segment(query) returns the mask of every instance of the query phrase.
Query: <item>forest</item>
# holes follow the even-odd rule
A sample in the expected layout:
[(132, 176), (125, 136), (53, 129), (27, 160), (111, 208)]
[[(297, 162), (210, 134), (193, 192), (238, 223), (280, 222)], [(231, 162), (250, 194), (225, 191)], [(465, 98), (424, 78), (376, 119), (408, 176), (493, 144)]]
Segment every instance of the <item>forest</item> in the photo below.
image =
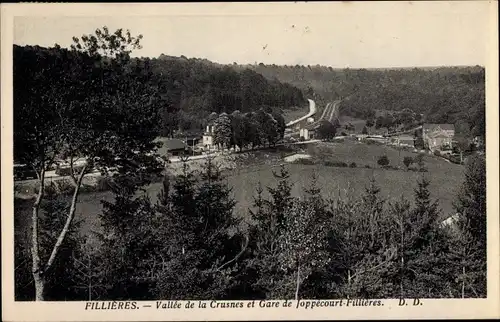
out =
[(319, 102), (326, 102), (341, 98), (341, 114), (363, 119), (372, 119), (377, 111), (400, 111), (407, 110), (423, 116), (423, 122), (436, 123), (448, 123), (455, 124), (458, 133), (466, 137), (485, 136), (485, 69), (479, 66), (461, 67), (413, 68), (387, 69), (336, 69), (329, 67), (317, 65), (311, 66), (284, 66), (260, 64), (256, 65), (237, 65), (237, 68), (254, 70), (267, 78), (289, 83), (300, 88), (309, 95), (314, 95)]

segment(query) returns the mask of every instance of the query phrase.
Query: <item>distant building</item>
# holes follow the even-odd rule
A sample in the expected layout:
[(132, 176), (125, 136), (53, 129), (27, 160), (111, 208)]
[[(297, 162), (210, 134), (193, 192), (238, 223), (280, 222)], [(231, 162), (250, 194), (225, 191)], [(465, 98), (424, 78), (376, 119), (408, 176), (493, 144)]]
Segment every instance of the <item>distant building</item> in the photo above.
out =
[(398, 135), (400, 136), (395, 136), (391, 138), (391, 143), (395, 145), (401, 146), (405, 146), (414, 148), (415, 146), (415, 139), (413, 136), (409, 135)]
[(202, 143), (205, 148), (209, 149), (213, 147), (213, 130), (214, 126), (211, 124), (210, 124), (206, 126), (206, 130), (202, 138)]
[(158, 150), (158, 154), (161, 156), (178, 156), (186, 153), (190, 151), (187, 145), (183, 141), (179, 139), (159, 138), (155, 141), (162, 143)]
[(186, 145), (189, 147), (193, 147), (199, 144), (200, 142), (200, 137), (187, 137), (185, 140)]
[(300, 128), (299, 135), (304, 138), (305, 141), (315, 139), (316, 135), (316, 126), (311, 123), (308, 124)]
[(310, 140), (311, 140), (315, 138), (315, 132), (316, 132), (314, 128), (301, 128), (299, 134), (300, 132), (300, 137), (303, 137), (305, 141)]
[(422, 137), (426, 148), (433, 152), (437, 150), (442, 151), (452, 151), (452, 144), (455, 133), (455, 128), (453, 124), (433, 124), (425, 123), (422, 128)]

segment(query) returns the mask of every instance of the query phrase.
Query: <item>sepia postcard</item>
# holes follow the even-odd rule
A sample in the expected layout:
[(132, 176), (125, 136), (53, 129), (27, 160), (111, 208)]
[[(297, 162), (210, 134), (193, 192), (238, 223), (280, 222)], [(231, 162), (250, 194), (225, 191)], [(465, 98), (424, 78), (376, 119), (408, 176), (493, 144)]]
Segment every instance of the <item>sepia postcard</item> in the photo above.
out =
[(499, 198), (498, 1), (341, 1), (335, 2), (187, 3), (1, 4), (1, 158), (2, 321), (183, 321), (500, 318)]

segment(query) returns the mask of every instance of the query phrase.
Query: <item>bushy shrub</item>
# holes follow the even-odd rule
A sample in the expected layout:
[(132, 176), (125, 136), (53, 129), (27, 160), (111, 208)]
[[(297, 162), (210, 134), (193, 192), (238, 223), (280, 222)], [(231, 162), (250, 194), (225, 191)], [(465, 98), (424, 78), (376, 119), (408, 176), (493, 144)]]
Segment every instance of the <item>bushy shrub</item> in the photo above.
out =
[(380, 166), (384, 167), (388, 166), (390, 162), (389, 161), (388, 157), (385, 155), (381, 155), (383, 156), (380, 156), (377, 162)]
[(404, 165), (407, 167), (407, 170), (414, 162), (413, 158), (408, 156), (405, 156), (403, 160)]
[(353, 161), (350, 165), (351, 168), (356, 168), (357, 166), (358, 165), (354, 162)]
[(439, 150), (436, 150), (432, 153), (436, 156), (441, 156), (441, 154)]

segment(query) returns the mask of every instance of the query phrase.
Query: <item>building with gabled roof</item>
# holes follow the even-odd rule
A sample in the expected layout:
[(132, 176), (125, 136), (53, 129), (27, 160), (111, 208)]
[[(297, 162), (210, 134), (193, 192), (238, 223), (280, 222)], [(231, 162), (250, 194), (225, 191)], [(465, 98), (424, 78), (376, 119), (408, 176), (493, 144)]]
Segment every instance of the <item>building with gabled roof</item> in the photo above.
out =
[(187, 152), (188, 152), (189, 149), (185, 142), (179, 139), (162, 138), (158, 138), (154, 141), (162, 143), (161, 144), (161, 145), (158, 149), (158, 154), (161, 156), (170, 156), (168, 155), (176, 156), (181, 155)]
[(422, 131), (422, 139), (423, 137), (425, 147), (429, 149), (432, 153), (437, 150), (442, 151), (451, 151), (453, 147), (453, 140), (455, 133), (455, 126), (452, 124), (435, 124), (427, 123), (423, 124)]

